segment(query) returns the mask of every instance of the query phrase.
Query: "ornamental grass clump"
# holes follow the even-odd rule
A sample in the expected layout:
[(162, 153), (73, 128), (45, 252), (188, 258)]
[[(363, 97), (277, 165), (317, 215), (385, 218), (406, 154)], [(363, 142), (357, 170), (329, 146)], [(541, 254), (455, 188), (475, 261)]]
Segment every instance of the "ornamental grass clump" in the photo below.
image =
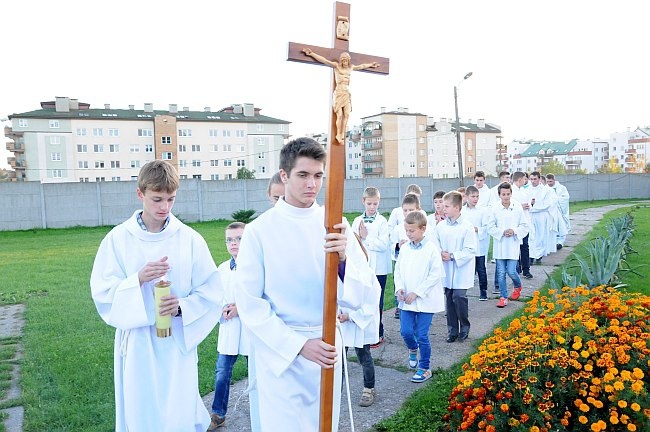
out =
[(449, 430), (502, 432), (507, 431), (551, 432), (562, 431), (648, 431), (650, 423), (650, 310), (650, 296), (628, 293), (600, 285), (594, 288), (581, 287), (552, 290), (546, 296), (536, 292), (520, 318), (514, 319), (506, 329), (496, 329), (493, 335), (482, 343), (478, 350), (463, 367), (464, 372), (449, 399), (448, 412), (443, 419), (449, 423)]

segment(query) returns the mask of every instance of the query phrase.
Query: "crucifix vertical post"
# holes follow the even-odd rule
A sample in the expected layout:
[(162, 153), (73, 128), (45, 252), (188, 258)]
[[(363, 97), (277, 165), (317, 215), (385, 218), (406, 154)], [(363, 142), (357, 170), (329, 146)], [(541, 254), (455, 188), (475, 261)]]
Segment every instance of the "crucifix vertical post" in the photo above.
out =
[[(327, 149), (325, 213), (325, 226), (328, 232), (336, 231), (332, 227), (342, 221), (345, 171), (345, 145), (346, 127), (351, 107), (349, 88), (350, 73), (354, 70), (388, 75), (390, 61), (386, 58), (349, 52), (350, 4), (335, 1), (334, 8), (333, 49), (290, 42), (287, 60), (333, 67), (331, 92), (333, 97), (330, 103), (330, 128)], [(335, 346), (337, 306), (338, 254), (328, 254), (326, 256), (323, 320), (323, 341)], [(332, 432), (332, 419), (334, 368), (321, 370), (320, 413), (319, 431), (324, 432)]]

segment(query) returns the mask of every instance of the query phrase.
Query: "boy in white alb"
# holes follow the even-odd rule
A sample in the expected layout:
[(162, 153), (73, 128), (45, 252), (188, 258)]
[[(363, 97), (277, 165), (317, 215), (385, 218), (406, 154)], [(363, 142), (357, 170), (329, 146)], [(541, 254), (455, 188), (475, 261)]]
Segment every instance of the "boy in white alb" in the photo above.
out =
[(541, 264), (542, 258), (552, 252), (556, 252), (557, 226), (551, 210), (557, 203), (554, 191), (549, 188), (541, 182), (542, 175), (537, 171), (530, 173), (530, 185), (527, 189), (531, 203), (529, 211), (534, 229), (534, 233), (529, 242), (531, 262), (534, 260), (534, 264)]
[(400, 315), (400, 333), (409, 351), (408, 365), (411, 369), (418, 369), (411, 379), (412, 382), (420, 383), (430, 379), (432, 375), (430, 368), (431, 347), (429, 337), (429, 328), (432, 320), (433, 314), (444, 310), (444, 297), (442, 289), (442, 279), (444, 272), (440, 255), (440, 251), (434, 241), (425, 237), (425, 232), (427, 228), (427, 218), (421, 213), (416, 211), (408, 214), (404, 222), (406, 234), (409, 241), (402, 246), (397, 262), (394, 275), (397, 296), (399, 301)]
[[(131, 218), (111, 230), (102, 241), (93, 265), (90, 281), (92, 297), (99, 314), (108, 325), (115, 327), (114, 366), (116, 419), (115, 432), (165, 430), (204, 432), (210, 424), (210, 416), (203, 403), (198, 388), (197, 347), (211, 332), (219, 319), (223, 292), (218, 271), (205, 241), (197, 232), (184, 224), (171, 213), (179, 184), (179, 178), (175, 167), (165, 161), (155, 160), (143, 165), (138, 176), (137, 196), (143, 202), (143, 208), (134, 212)], [(153, 284), (161, 278), (171, 282), (171, 295), (162, 297), (158, 311), (161, 316), (171, 316), (171, 337), (158, 337), (155, 324), (156, 310)]]
[(258, 410), (262, 431), (313, 431), (318, 429), (319, 420), (321, 368), (334, 368), (333, 404), (332, 417), (333, 430), (337, 430), (340, 407), (341, 375), (341, 339), (337, 338), (336, 347), (322, 341), (324, 294), (325, 260), (327, 253), (338, 254), (339, 263), (338, 306), (353, 309), (361, 307), (367, 289), (374, 289), (376, 277), (368, 265), (366, 258), (349, 225), (342, 223), (335, 225), (335, 229), (345, 231), (326, 233), (324, 225), (324, 209), (314, 201), (322, 186), (326, 154), (322, 146), (311, 138), (298, 138), (286, 144), (280, 152), (280, 171), (285, 187), (284, 197), (246, 227), (238, 255), (235, 283), (235, 300), (242, 323), (251, 338), (252, 354), (255, 358), (255, 377), (259, 398)]
[(472, 223), (476, 237), (478, 247), (475, 259), (475, 270), (478, 275), (479, 283), (479, 301), (487, 301), (487, 283), (486, 258), (488, 252), (490, 240), (488, 229), (492, 215), (491, 211), (487, 208), (477, 206), (479, 195), (478, 189), (474, 186), (469, 185), (466, 189), (466, 203), (461, 212), (465, 219)]
[(474, 286), (475, 262), (477, 251), (477, 240), (473, 224), (464, 218), (461, 213), (462, 195), (456, 191), (452, 191), (445, 194), (443, 198), (445, 211), (447, 218), (437, 226), (434, 237), (441, 252), (441, 256), (445, 273), (443, 284), (446, 302), (448, 336), (446, 341), (450, 343), (458, 340), (462, 342), (467, 339), (470, 329), (468, 310), (467, 290)]
[(427, 216), (429, 230), (428, 234), (432, 233), (436, 225), (447, 218), (444, 211), (444, 207), (443, 198), (446, 192), (442, 191), (438, 191), (434, 193), (433, 198), (434, 212)]
[(249, 343), (246, 332), (242, 330), (234, 297), (233, 286), (231, 282), (232, 272), (236, 271), (236, 260), (245, 225), (241, 222), (233, 222), (227, 226), (225, 232), (227, 248), (231, 258), (219, 265), (218, 269), (220, 273), (224, 291), (217, 347), (218, 355), (215, 367), (215, 388), (212, 406), (211, 423), (207, 431), (212, 431), (224, 425), (228, 404), (233, 368), (239, 355), (249, 355)]
[(381, 293), (378, 305), (379, 313), (378, 330), (378, 339), (371, 342), (371, 348), (377, 348), (384, 340), (384, 329), (382, 321), (384, 297), (384, 293), (388, 274), (392, 273), (392, 261), (389, 248), (390, 234), (386, 218), (378, 212), (380, 200), (380, 193), (378, 189), (374, 187), (368, 187), (364, 190), (362, 201), (364, 208), (364, 213), (353, 220), (352, 227), (353, 232), (358, 234), (364, 246), (368, 253), (368, 262), (370, 267), (374, 270), (381, 289)]
[(500, 297), (497, 307), (504, 308), (508, 302), (506, 279), (506, 273), (511, 277), (515, 288), (511, 297), (515, 301), (521, 296), (522, 284), (516, 269), (522, 240), (528, 233), (528, 221), (521, 204), (511, 201), (512, 189), (510, 184), (504, 183), (498, 186), (501, 204), (493, 206), (493, 217), (488, 231), (494, 239), (493, 254), (496, 260), (496, 269), (500, 292)]

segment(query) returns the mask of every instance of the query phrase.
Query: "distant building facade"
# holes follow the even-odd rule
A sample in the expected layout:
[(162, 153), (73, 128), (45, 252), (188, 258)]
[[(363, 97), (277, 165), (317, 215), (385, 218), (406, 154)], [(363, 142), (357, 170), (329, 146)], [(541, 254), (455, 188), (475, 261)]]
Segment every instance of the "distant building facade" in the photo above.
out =
[(143, 110), (138, 110), (132, 105), (127, 109), (114, 109), (107, 105), (100, 109), (67, 97), (57, 97), (55, 101), (41, 103), (41, 109), (9, 116), (13, 126), (5, 128), (5, 136), (14, 141), (7, 143), (7, 149), (14, 154), (8, 160), (17, 181), (68, 182), (120, 181), (136, 179), (140, 169), (146, 162), (156, 159), (167, 160), (177, 167), (181, 178), (197, 178), (205, 180), (218, 180), (236, 178), (237, 170), (242, 167), (255, 171), (256, 178), (269, 178), (276, 172), (279, 165), (279, 152), (288, 136), (290, 122), (262, 115), (252, 104), (236, 104), (217, 111), (205, 107), (203, 111), (190, 111), (187, 106), (180, 110), (172, 103), (167, 110), (154, 110), (152, 104), (145, 103)]

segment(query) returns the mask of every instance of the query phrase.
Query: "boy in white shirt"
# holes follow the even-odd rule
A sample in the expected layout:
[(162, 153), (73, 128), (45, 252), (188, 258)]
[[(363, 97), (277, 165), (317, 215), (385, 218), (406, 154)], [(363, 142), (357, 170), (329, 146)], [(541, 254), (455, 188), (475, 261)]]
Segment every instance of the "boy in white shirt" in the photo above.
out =
[(434, 237), (440, 250), (446, 277), (443, 280), (443, 284), (446, 302), (448, 337), (446, 341), (450, 343), (458, 340), (462, 342), (469, 336), (470, 325), (468, 314), (468, 307), (467, 290), (474, 286), (475, 262), (475, 257), (477, 253), (477, 242), (474, 225), (461, 215), (462, 195), (456, 191), (452, 191), (445, 194), (443, 198), (445, 211), (447, 218), (436, 227)]
[(435, 226), (446, 218), (444, 210), (443, 198), (446, 192), (442, 191), (438, 191), (434, 193), (433, 198), (434, 212), (427, 216), (428, 222), (429, 227), (431, 232)]
[(506, 279), (506, 272), (514, 283), (514, 290), (511, 299), (516, 300), (521, 296), (522, 284), (516, 269), (519, 257), (522, 240), (528, 233), (529, 227), (527, 218), (521, 205), (511, 200), (512, 188), (510, 184), (504, 183), (498, 186), (501, 203), (493, 207), (493, 216), (489, 230), (490, 235), (494, 238), (493, 255), (496, 260), (496, 269), (500, 291), (500, 299), (496, 306), (502, 308), (506, 306), (508, 302)]
[(220, 264), (218, 268), (224, 288), (217, 349), (218, 353), (215, 369), (215, 390), (212, 406), (211, 423), (207, 431), (212, 431), (224, 425), (227, 409), (233, 368), (239, 354), (248, 355), (249, 341), (242, 329), (234, 298), (233, 286), (231, 279), (236, 268), (236, 260), (245, 225), (241, 222), (232, 222), (225, 230), (226, 246), (231, 258)]
[(380, 200), (380, 193), (378, 189), (374, 187), (368, 187), (364, 190), (362, 201), (365, 210), (363, 214), (355, 219), (352, 224), (352, 229), (354, 233), (358, 234), (368, 254), (368, 263), (375, 273), (381, 289), (380, 297), (378, 303), (379, 315), (378, 326), (379, 332), (378, 339), (371, 342), (371, 348), (376, 348), (384, 341), (384, 330), (382, 320), (383, 311), (384, 293), (388, 274), (392, 273), (392, 261), (389, 246), (389, 238), (390, 234), (386, 218), (378, 212)]
[[(429, 328), (432, 320), (433, 314), (444, 310), (444, 297), (442, 289), (442, 278), (444, 274), (440, 252), (435, 242), (424, 237), (427, 226), (427, 219), (421, 212), (413, 211), (406, 216), (404, 224), (405, 231), (409, 241), (402, 246), (395, 270), (395, 292), (399, 300), (400, 316), (400, 333), (409, 351), (408, 366), (413, 369), (418, 369), (410, 381), (418, 383), (423, 382), (431, 378), (430, 362), (431, 348), (429, 337)], [(418, 348), (420, 356), (418, 362)]]
[(486, 257), (489, 248), (490, 238), (487, 230), (490, 224), (491, 213), (490, 209), (478, 207), (477, 204), (479, 197), (479, 190), (474, 186), (468, 186), (466, 189), (466, 204), (463, 208), (462, 213), (467, 220), (473, 224), (476, 236), (478, 248), (475, 260), (475, 270), (478, 275), (479, 283), (479, 301), (487, 301), (487, 284)]

